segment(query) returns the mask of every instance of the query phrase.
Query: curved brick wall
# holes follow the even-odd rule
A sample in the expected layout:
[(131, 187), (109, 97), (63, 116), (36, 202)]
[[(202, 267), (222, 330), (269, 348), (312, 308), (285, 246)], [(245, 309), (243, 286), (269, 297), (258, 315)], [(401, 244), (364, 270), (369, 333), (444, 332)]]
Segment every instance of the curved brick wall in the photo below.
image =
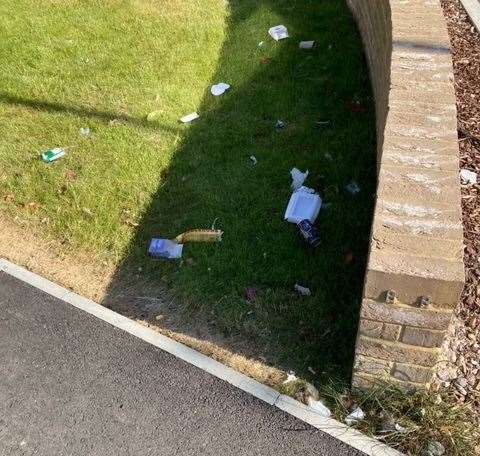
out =
[(440, 3), (433, 0), (347, 0), (362, 36), (376, 102), (378, 149), (378, 189), (356, 349), (353, 384), (363, 388), (379, 377), (386, 377), (413, 386), (422, 386), (430, 381), (451, 316), (464, 283), (463, 260), (463, 236), (461, 218), (456, 114), (452, 67), (448, 36)]

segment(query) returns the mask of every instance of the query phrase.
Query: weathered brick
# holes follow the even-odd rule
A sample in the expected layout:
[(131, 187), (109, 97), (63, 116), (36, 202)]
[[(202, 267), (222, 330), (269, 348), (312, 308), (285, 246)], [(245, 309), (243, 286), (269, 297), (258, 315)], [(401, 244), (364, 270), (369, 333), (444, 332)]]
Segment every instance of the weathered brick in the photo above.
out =
[(366, 375), (362, 375), (361, 373), (355, 373), (352, 379), (352, 387), (356, 389), (363, 390), (367, 390), (371, 388), (375, 385), (375, 383), (381, 381), (378, 377)]
[(373, 375), (379, 376), (388, 375), (390, 372), (392, 363), (388, 361), (372, 358), (360, 355), (357, 355), (355, 361), (354, 370)]
[(360, 335), (357, 341), (356, 353), (361, 355), (374, 358), (403, 363), (410, 363), (428, 367), (432, 366), (436, 363), (439, 353), (438, 349), (418, 347), (411, 346), (396, 342), (383, 341), (376, 339), (370, 339)]
[(361, 317), (367, 319), (390, 323), (440, 330), (444, 330), (448, 328), (452, 314), (451, 312), (439, 311), (411, 307), (398, 305), (388, 305), (384, 303), (367, 299), (364, 298), (361, 309)]
[(360, 324), (360, 333), (368, 337), (381, 339), (393, 341), (398, 340), (399, 334), (400, 334), (401, 326), (399, 325), (390, 324), (381, 322), (364, 319), (361, 319)]
[(431, 380), (433, 373), (433, 369), (410, 364), (395, 363), (392, 373), (393, 377), (401, 381), (419, 383), (425, 384)]
[(444, 341), (445, 331), (435, 331), (431, 330), (412, 327), (404, 327), (401, 337), (401, 342), (411, 345), (427, 347), (440, 347)]
[[(463, 252), (463, 235), (458, 178), (458, 147), (456, 127), (456, 111), (448, 33), (440, 4), (429, 2), (394, 2), (386, 0), (347, 0), (361, 34), (375, 99), (377, 142), (378, 183), (368, 265), (366, 273), (353, 384), (367, 387), (374, 378), (385, 374), (385, 366), (394, 361), (398, 364), (392, 379), (405, 386), (419, 387), (429, 380), (430, 370), (423, 367), (435, 365), (444, 333), (448, 327), (464, 283)], [(396, 290), (397, 303), (389, 306), (381, 301), (386, 290)], [(426, 309), (415, 307), (415, 302), (427, 295), (433, 305)], [(403, 327), (398, 335), (398, 325)]]

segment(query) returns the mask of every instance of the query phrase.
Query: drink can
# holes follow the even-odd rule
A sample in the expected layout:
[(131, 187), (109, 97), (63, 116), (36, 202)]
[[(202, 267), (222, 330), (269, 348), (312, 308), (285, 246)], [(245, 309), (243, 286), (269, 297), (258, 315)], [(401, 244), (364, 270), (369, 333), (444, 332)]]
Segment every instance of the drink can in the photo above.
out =
[(297, 224), (297, 226), (301, 234), (309, 245), (312, 247), (316, 247), (320, 244), (320, 240), (317, 229), (313, 225), (308, 219), (304, 219)]

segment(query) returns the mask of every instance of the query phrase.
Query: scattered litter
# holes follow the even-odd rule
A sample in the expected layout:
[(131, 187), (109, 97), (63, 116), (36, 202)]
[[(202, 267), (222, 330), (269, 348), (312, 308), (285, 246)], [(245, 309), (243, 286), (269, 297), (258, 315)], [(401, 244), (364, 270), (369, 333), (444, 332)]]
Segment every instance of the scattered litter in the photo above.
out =
[(256, 165), (258, 161), (257, 162), (257, 158), (253, 155), (252, 155), (249, 157), (253, 164), (254, 165)]
[(56, 160), (57, 160), (65, 155), (65, 150), (61, 148), (53, 148), (42, 153), (41, 156), (42, 160), (47, 163), (50, 163)]
[(262, 41), (258, 43), (258, 47), (263, 47), (265, 43), (263, 42), (265, 41)]
[(329, 417), (331, 416), (331, 412), (329, 408), (324, 405), (321, 401), (311, 400), (310, 400), (308, 405), (312, 410), (321, 415), (325, 417)]
[(477, 173), (467, 169), (462, 169), (460, 172), (460, 176), (461, 182), (462, 184), (467, 185), (476, 184), (477, 182)]
[(314, 375), (318, 374), (317, 373), (313, 368), (309, 366), (308, 369), (308, 371)]
[(179, 244), (170, 240), (153, 238), (150, 243), (148, 250), (148, 255), (153, 258), (160, 259), (160, 258), (171, 259), (178, 259), (182, 257), (183, 244)]
[(425, 455), (428, 456), (441, 456), (445, 454), (445, 448), (440, 442), (436, 441), (432, 441), (428, 443), (428, 444)]
[(292, 180), (291, 186), (292, 190), (296, 191), (297, 190), (301, 187), (308, 176), (309, 172), (307, 169), (305, 173), (302, 173), (299, 169), (295, 168), (293, 168), (290, 172)]
[(92, 212), (89, 208), (85, 207), (83, 207), (82, 210), (87, 216), (92, 217), (93, 217), (93, 213)]
[(212, 85), (210, 90), (212, 95), (216, 96), (220, 96), (221, 95), (227, 90), (230, 88), (230, 85), (226, 83), (220, 82), (220, 83), (213, 85)]
[(88, 137), (91, 135), (91, 131), (90, 128), (86, 127), (81, 127), (83, 128), (80, 128), (79, 132), (81, 136)]
[(302, 49), (312, 49), (314, 45), (315, 41), (311, 40), (313, 41), (301, 41), (299, 44), (299, 48)]
[(257, 289), (253, 287), (247, 287), (245, 290), (245, 297), (248, 302), (254, 302), (257, 296)]
[(161, 314), (157, 314), (159, 315), (156, 315), (155, 319), (158, 321), (160, 321), (164, 319), (165, 317), (165, 316)]
[(199, 117), (198, 113), (194, 112), (184, 116), (180, 119), (180, 122), (185, 123), (189, 123), (199, 118)]
[(287, 375), (287, 379), (282, 383), (285, 384), (286, 384), (297, 381), (298, 379), (294, 372), (289, 372)]
[(196, 229), (192, 230), (189, 230), (177, 236), (174, 240), (175, 243), (181, 244), (189, 242), (220, 242), (222, 239), (223, 231), (219, 230), (207, 229)]
[(269, 64), (271, 61), (271, 59), (266, 57), (264, 57), (260, 59), (260, 63), (264, 65), (267, 64)]
[(288, 222), (297, 224), (304, 220), (307, 220), (313, 223), (316, 219), (320, 211), (322, 201), (319, 195), (315, 193), (311, 193), (300, 191), (296, 191), (291, 196), (284, 217)]
[(276, 41), (278, 41), (289, 37), (288, 31), (286, 27), (283, 25), (280, 25), (272, 27), (268, 30), (269, 35)]
[(277, 120), (275, 126), (276, 129), (279, 130), (285, 128), (286, 125), (284, 121), (280, 120)]
[(407, 431), (407, 429), (399, 424), (397, 423), (396, 422), (394, 427), (397, 432), (402, 433), (406, 433)]
[(356, 181), (353, 180), (345, 187), (348, 192), (353, 195), (358, 194), (361, 190), (359, 186), (356, 182)]
[(321, 127), (325, 127), (330, 125), (331, 123), (330, 119), (325, 121), (316, 121), (315, 124), (316, 126)]
[(365, 414), (361, 408), (357, 406), (350, 414), (345, 417), (345, 421), (348, 426), (350, 426), (356, 423), (365, 419)]
[[(294, 287), (295, 291), (297, 291), (300, 295), (305, 296), (311, 296), (311, 291), (308, 287), (304, 287), (298, 284), (295, 284)], [(309, 369), (310, 371), (310, 368)]]
[(317, 230), (309, 220), (303, 220), (297, 224), (298, 230), (299, 228), (300, 233), (308, 244), (312, 247), (317, 247), (320, 243), (320, 239)]

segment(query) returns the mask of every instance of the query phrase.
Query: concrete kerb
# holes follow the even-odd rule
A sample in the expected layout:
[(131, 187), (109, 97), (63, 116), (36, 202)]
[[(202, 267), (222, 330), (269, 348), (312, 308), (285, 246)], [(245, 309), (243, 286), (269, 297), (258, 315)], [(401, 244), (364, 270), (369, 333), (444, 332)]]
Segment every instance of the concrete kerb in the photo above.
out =
[(333, 419), (323, 417), (305, 405), (226, 366), (182, 344), (113, 311), (100, 305), (4, 259), (0, 259), (0, 270), (7, 274), (73, 306), (157, 347), (210, 374), (227, 382), (253, 396), (303, 421), (350, 446), (371, 456), (401, 456), (401, 453), (376, 440), (365, 435)]
[(467, 13), (474, 24), (476, 29), (480, 32), (480, 3), (476, 0), (461, 0), (461, 2)]

